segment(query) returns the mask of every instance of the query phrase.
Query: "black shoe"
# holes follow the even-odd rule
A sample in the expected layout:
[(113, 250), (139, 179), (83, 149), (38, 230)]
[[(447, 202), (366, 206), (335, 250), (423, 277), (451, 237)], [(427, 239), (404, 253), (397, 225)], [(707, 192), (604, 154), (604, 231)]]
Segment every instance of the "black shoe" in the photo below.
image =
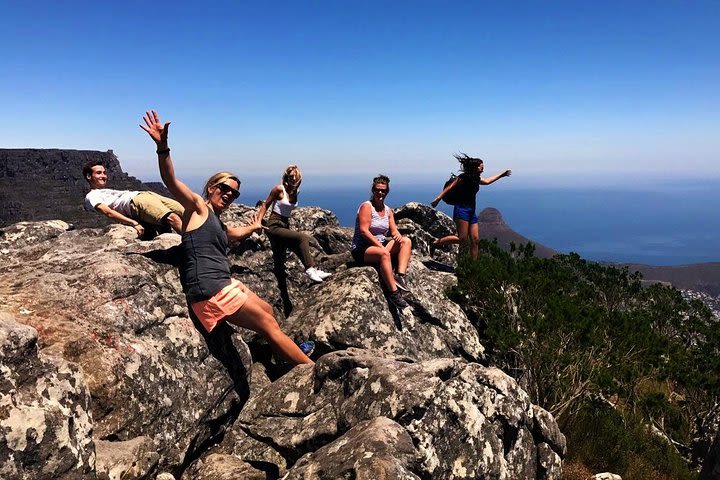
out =
[(397, 289), (389, 295), (389, 300), (394, 306), (400, 310), (406, 309), (409, 305), (402, 297), (402, 295), (399, 289)]
[(405, 274), (396, 274), (394, 277), (397, 288), (406, 292), (410, 291), (406, 283), (406, 279)]

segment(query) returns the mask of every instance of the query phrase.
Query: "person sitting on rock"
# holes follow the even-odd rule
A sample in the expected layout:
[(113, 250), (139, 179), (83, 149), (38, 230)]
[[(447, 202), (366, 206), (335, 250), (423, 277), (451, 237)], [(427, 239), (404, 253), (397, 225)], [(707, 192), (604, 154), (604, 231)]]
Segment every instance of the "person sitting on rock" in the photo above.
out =
[(181, 218), (183, 214), (183, 208), (181, 204), (174, 200), (149, 191), (135, 191), (117, 190), (106, 188), (108, 179), (106, 169), (102, 161), (94, 160), (87, 163), (83, 169), (83, 175), (88, 182), (91, 190), (86, 196), (84, 202), (84, 208), (88, 211), (97, 211), (115, 222), (133, 227), (139, 237), (145, 233), (145, 229), (142, 223), (163, 227), (170, 226), (176, 233), (181, 233)]
[(453, 219), (456, 225), (458, 234), (446, 236), (436, 240), (432, 245), (431, 250), (444, 245), (462, 243), (467, 245), (469, 239), (470, 254), (472, 258), (477, 258), (478, 254), (479, 231), (478, 218), (476, 212), (476, 196), (480, 185), (489, 185), (500, 179), (511, 175), (511, 170), (507, 170), (489, 178), (480, 178), (485, 166), (482, 159), (468, 156), (467, 154), (461, 153), (453, 156), (461, 163), (462, 173), (453, 180), (431, 203), (432, 207), (436, 207), (441, 200), (452, 190), (454, 200)]
[(258, 216), (251, 225), (239, 227), (229, 227), (219, 220), (219, 215), (239, 197), (239, 179), (230, 172), (220, 172), (212, 176), (205, 185), (203, 197), (193, 192), (176, 177), (168, 145), (168, 131), (170, 122), (162, 124), (155, 110), (147, 112), (143, 118), (145, 125), (139, 126), (150, 135), (155, 143), (161, 177), (164, 184), (183, 206), (180, 277), (189, 307), (209, 334), (222, 321), (252, 330), (262, 335), (276, 354), (292, 364), (314, 363), (308, 356), (314, 348), (314, 342), (305, 342), (298, 346), (281, 330), (273, 315), (273, 308), (240, 282), (231, 277), (230, 262), (227, 255), (229, 242), (242, 240), (263, 227)]
[(315, 282), (321, 282), (331, 274), (315, 268), (315, 262), (310, 252), (310, 242), (312, 237), (304, 233), (289, 229), (289, 218), (293, 210), (297, 207), (299, 188), (302, 181), (302, 174), (297, 165), (289, 165), (282, 176), (281, 183), (273, 187), (264, 203), (259, 207), (258, 216), (262, 219), (269, 207), (271, 212), (267, 225), (266, 233), (270, 240), (276, 268), (284, 267), (284, 261), (287, 248), (292, 249), (299, 257), (309, 278)]
[[(411, 254), (411, 241), (400, 234), (395, 223), (392, 209), (385, 205), (384, 201), (389, 192), (390, 179), (384, 175), (379, 175), (373, 179), (371, 190), (371, 198), (360, 205), (357, 214), (351, 250), (352, 257), (360, 264), (378, 265), (381, 277), (390, 292), (389, 300), (397, 307), (402, 309), (408, 306), (400, 291), (409, 291), (405, 276)], [(397, 264), (397, 274), (393, 275), (393, 259)], [(390, 237), (385, 236), (389, 233)]]

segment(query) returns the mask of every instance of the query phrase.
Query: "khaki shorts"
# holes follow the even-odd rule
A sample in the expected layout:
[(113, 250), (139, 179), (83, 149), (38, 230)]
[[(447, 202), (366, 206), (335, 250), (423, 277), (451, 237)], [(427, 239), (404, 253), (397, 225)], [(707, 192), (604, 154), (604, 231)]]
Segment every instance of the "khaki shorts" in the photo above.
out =
[(153, 192), (142, 191), (131, 200), (130, 207), (132, 217), (140, 222), (156, 225), (163, 225), (166, 217), (171, 213), (175, 213), (181, 217), (185, 211), (180, 203), (172, 199), (165, 197)]
[(211, 332), (224, 318), (236, 312), (242, 307), (249, 297), (249, 290), (243, 283), (233, 278), (230, 284), (223, 288), (209, 299), (197, 302), (191, 304), (191, 308), (205, 328), (207, 332)]

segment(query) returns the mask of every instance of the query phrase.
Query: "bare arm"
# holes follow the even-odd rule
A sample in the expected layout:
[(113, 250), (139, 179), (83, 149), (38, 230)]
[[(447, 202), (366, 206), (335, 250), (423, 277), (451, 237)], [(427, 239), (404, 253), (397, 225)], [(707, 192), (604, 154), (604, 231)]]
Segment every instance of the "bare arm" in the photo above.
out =
[(99, 203), (94, 207), (96, 211), (104, 215), (115, 222), (125, 225), (133, 227), (136, 231), (139, 237), (144, 233), (144, 227), (140, 223), (133, 219), (126, 216), (103, 203)]
[(390, 232), (392, 238), (397, 242), (399, 242), (402, 238), (402, 236), (398, 230), (394, 219), (394, 215), (392, 209), (389, 209), (389, 234)]
[(371, 234), (369, 229), (371, 221), (371, 210), (372, 206), (368, 203), (364, 203), (360, 208), (358, 214), (358, 223), (359, 229), (362, 234), (369, 243), (374, 246), (383, 247), (383, 245)]
[(226, 232), (227, 237), (229, 242), (234, 242), (242, 240), (250, 236), (254, 232), (260, 230), (264, 228), (261, 223), (262, 217), (256, 216), (253, 222), (249, 225), (236, 227), (232, 227), (228, 226)]
[(270, 192), (267, 198), (261, 206), (258, 211), (256, 217), (260, 219), (261, 221), (264, 216), (267, 210), (274, 200), (278, 200), (282, 191), (281, 185), (276, 185)]
[(441, 193), (431, 202), (431, 204), (433, 208), (437, 206), (442, 199), (450, 190), (456, 186), (459, 181), (459, 177), (456, 177), (447, 187), (443, 189)]
[(168, 130), (171, 122), (161, 123), (156, 111), (152, 110), (143, 115), (143, 119), (146, 125), (140, 125), (140, 128), (147, 132), (156, 144), (158, 156), (158, 164), (162, 180), (174, 197), (178, 201), (182, 204), (186, 212), (194, 212), (202, 214), (207, 207), (201, 197), (193, 192), (181, 181), (176, 177), (168, 145)]
[(511, 175), (512, 171), (508, 169), (494, 176), (486, 178), (481, 178), (479, 183), (482, 185), (488, 185), (493, 183), (501, 178), (506, 177)]

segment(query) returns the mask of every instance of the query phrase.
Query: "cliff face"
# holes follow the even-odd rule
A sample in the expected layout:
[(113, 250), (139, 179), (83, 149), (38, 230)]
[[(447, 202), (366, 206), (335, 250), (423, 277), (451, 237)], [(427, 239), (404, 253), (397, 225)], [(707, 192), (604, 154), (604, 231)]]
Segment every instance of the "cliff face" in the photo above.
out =
[(83, 208), (83, 199), (89, 189), (82, 173), (82, 168), (86, 162), (97, 159), (103, 161), (107, 169), (110, 187), (115, 189), (164, 191), (164, 187), (150, 186), (123, 172), (118, 160), (111, 149), (106, 152), (83, 150), (35, 149), (0, 149), (0, 226), (5, 226), (15, 222), (60, 219), (81, 228), (103, 226), (109, 224), (104, 216), (85, 212)]
[[(62, 221), (24, 222), (0, 229), (0, 478), (17, 479), (153, 478), (160, 473), (179, 479), (255, 478), (322, 479), (351, 478), (386, 479), (559, 478), (566, 443), (551, 414), (534, 405), (512, 377), (488, 365), (477, 332), (461, 309), (444, 295), (444, 289), (456, 281), (453, 275), (429, 268), (427, 241), (452, 229), (452, 221), (440, 212), (432, 234), (408, 217), (429, 215), (435, 210), (408, 206), (400, 227), (416, 245), (408, 273), (410, 307), (401, 312), (390, 306), (374, 268), (353, 266), (349, 253), (351, 232), (338, 226), (334, 214), (315, 208), (301, 208), (293, 214), (293, 225), (314, 234), (313, 252), (320, 267), (334, 274), (322, 284), (311, 284), (296, 256), (289, 254), (285, 272), (275, 269), (267, 237), (257, 234), (231, 249), (232, 273), (273, 306), (283, 330), (296, 340), (315, 339), (317, 365), (290, 368), (273, 358), (265, 342), (251, 332), (223, 324), (209, 336), (190, 319), (177, 275), (175, 249), (180, 236), (166, 233), (151, 241), (138, 241), (133, 230), (116, 224), (102, 229), (71, 229)], [(233, 205), (224, 216), (226, 223), (245, 223), (255, 212), (249, 208)]]

